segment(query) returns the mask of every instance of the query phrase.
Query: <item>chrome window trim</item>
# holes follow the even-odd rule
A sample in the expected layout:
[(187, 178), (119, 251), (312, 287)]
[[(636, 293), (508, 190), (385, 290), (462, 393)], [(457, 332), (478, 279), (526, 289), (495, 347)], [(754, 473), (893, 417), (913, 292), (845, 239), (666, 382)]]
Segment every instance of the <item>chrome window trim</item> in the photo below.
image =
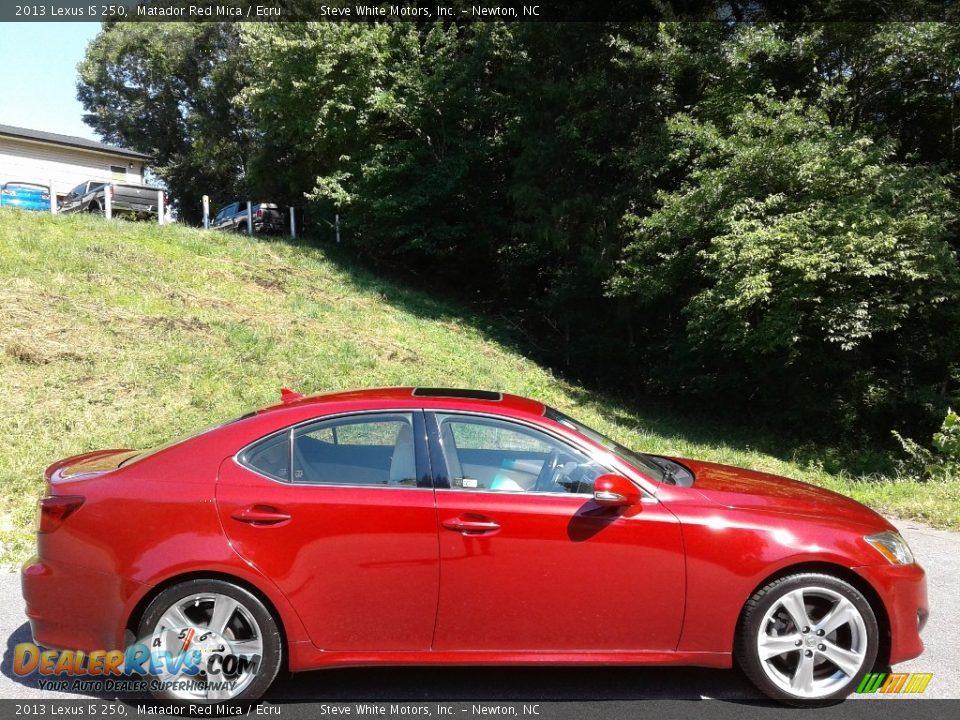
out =
[[(293, 434), (300, 428), (312, 424), (341, 418), (386, 413), (427, 413), (471, 416), (517, 424), (543, 433), (564, 444), (572, 445), (602, 467), (613, 473), (625, 476), (642, 492), (641, 502), (658, 502), (653, 494), (635, 479), (639, 476), (652, 485), (657, 484), (653, 479), (647, 478), (623, 461), (618, 462), (611, 452), (609, 458), (599, 459), (597, 450), (577, 438), (573, 441), (557, 432), (554, 428), (542, 426), (532, 421), (511, 416), (480, 411), (444, 408), (404, 406), (400, 408), (384, 408), (350, 411), (311, 418), (274, 431), (252, 441), (240, 448), (232, 457), (233, 461), (242, 468), (272, 482), (290, 486), (320, 488), (330, 487), (343, 488), (365, 488), (391, 490), (446, 490), (458, 492), (480, 492), (503, 496), (534, 495), (556, 497), (593, 497), (592, 493), (571, 493), (494, 491), (482, 489), (445, 488), (410, 486), (391, 486), (305, 483), (271, 477), (240, 461), (240, 456), (250, 447), (270, 437), (286, 431), (290, 436), (289, 440), (291, 456), (290, 465), (292, 471)], [(572, 433), (577, 434), (575, 428), (568, 428)]]
[(517, 491), (495, 490), (476, 488), (433, 488), (438, 492), (454, 492), (459, 494), (468, 493), (480, 493), (504, 497), (521, 497), (532, 496), (562, 498), (566, 497), (573, 498), (584, 498), (593, 499), (594, 495), (591, 493), (580, 493), (536, 491)]
[(295, 432), (304, 427), (314, 424), (339, 419), (367, 415), (373, 415), (407, 413), (423, 412), (424, 408), (390, 408), (353, 411), (311, 418), (274, 431), (246, 444), (231, 457), (234, 463), (244, 469), (256, 475), (281, 485), (288, 486), (318, 488), (336, 488), (433, 491), (433, 487), (378, 485), (360, 485), (336, 483), (314, 483), (290, 480), (286, 480), (268, 475), (242, 461), (241, 457), (248, 449), (261, 442), (287, 432), (289, 448), (291, 476), (293, 467), (293, 442)]

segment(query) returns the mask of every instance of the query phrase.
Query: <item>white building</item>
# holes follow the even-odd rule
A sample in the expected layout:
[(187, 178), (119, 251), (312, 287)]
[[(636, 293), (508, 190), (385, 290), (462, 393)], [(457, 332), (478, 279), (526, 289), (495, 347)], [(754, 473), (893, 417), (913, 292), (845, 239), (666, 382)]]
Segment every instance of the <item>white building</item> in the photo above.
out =
[(93, 140), (4, 125), (0, 124), (0, 184), (13, 181), (28, 182), (49, 186), (53, 183), (53, 191), (61, 198), (77, 185), (88, 180), (123, 182), (142, 184), (144, 167), (149, 156), (132, 150), (110, 146)]

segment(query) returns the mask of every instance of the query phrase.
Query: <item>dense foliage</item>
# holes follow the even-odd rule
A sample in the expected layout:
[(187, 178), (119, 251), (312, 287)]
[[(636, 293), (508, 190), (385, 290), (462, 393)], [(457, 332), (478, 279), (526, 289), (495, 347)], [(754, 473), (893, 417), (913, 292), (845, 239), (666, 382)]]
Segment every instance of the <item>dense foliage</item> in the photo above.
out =
[(151, 168), (173, 192), (182, 218), (195, 223), (202, 217), (202, 195), (209, 194), (214, 203), (234, 198), (245, 186), (245, 164), (253, 149), (244, 109), (233, 101), (241, 87), (239, 75), (243, 55), (239, 50), (239, 35), (236, 27), (229, 24), (118, 23), (107, 26), (91, 43), (79, 67), (78, 97), (88, 112), (83, 119), (106, 140), (152, 155)]
[(960, 480), (960, 416), (950, 408), (947, 413), (939, 430), (933, 434), (931, 446), (926, 446), (911, 439), (905, 438), (896, 431), (892, 433), (900, 443), (905, 455), (904, 459), (900, 461), (898, 471), (900, 476), (921, 481), (931, 480), (945, 482)]
[(960, 164), (960, 25), (943, 23), (381, 24), (285, 23), (241, 27), (163, 25), (167, 38), (146, 43), (144, 25), (111, 26), (91, 46), (81, 70), (80, 93), (95, 128), (115, 140), (156, 153), (161, 173), (185, 207), (211, 182), (308, 207), (318, 231), (327, 236), (335, 213), (342, 219), (342, 240), (383, 271), (413, 276), (426, 287), (458, 292), (490, 313), (504, 315), (524, 328), (540, 356), (573, 377), (623, 391), (693, 398), (704, 406), (774, 419), (787, 434), (889, 437), (890, 428), (931, 433), (960, 393), (960, 283), (954, 174)]

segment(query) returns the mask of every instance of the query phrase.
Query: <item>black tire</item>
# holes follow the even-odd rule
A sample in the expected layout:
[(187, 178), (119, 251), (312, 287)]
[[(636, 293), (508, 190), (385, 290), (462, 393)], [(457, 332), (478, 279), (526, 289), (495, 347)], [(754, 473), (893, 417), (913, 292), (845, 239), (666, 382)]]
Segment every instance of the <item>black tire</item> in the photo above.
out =
[[(879, 628), (874, 611), (862, 593), (850, 584), (834, 576), (817, 573), (800, 573), (777, 579), (764, 586), (749, 599), (742, 612), (735, 643), (735, 659), (750, 681), (765, 695), (789, 705), (802, 706), (822, 706), (840, 702), (857, 688), (863, 678), (875, 665), (880, 637)], [(858, 640), (862, 661), (858, 670), (850, 675), (819, 653), (821, 639), (837, 641), (839, 636), (818, 637), (816, 626), (823, 617), (818, 617), (818, 602), (828, 603), (833, 593), (850, 602), (863, 621), (864, 636)], [(808, 694), (787, 690), (770, 677), (778, 671), (777, 664), (782, 663), (784, 677), (788, 676), (790, 664), (795, 660), (797, 673), (805, 654), (811, 663), (818, 663), (813, 672), (821, 674), (819, 680), (829, 684)], [(761, 632), (765, 633), (777, 623), (784, 625), (783, 637), (796, 634), (801, 645), (795, 650), (788, 650), (765, 661), (761, 659), (758, 644)], [(809, 594), (803, 599), (811, 624), (808, 632), (795, 627), (791, 616), (785, 612), (765, 621), (768, 612), (797, 589)], [(859, 622), (851, 621), (834, 632), (846, 633), (852, 638), (860, 638)]]
[[(252, 701), (261, 697), (274, 681), (281, 666), (283, 654), (283, 642), (277, 623), (260, 599), (244, 588), (222, 580), (198, 579), (184, 582), (166, 589), (153, 599), (142, 616), (138, 628), (138, 637), (147, 643), (164, 614), (179, 601), (198, 595), (206, 594), (226, 596), (238, 602), (252, 617), (258, 627), (262, 646), (260, 659), (249, 683), (236, 696), (213, 698), (187, 698), (167, 690), (151, 688), (151, 695), (160, 700), (188, 700), (194, 702)], [(203, 625), (197, 625), (198, 629), (203, 629)], [(150, 677), (148, 681), (157, 679)]]
[(86, 212), (93, 214), (104, 214), (100, 207), (98, 203), (92, 202), (86, 207)]

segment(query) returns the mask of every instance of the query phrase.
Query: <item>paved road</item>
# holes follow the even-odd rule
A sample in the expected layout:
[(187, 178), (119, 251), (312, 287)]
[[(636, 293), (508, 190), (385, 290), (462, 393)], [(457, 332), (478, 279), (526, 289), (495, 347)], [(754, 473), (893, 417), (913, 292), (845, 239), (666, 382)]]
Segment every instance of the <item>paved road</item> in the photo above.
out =
[[(379, 668), (332, 670), (299, 674), (279, 679), (268, 697), (278, 700), (376, 701), (566, 701), (587, 700), (624, 701), (647, 699), (697, 700), (709, 698), (754, 704), (762, 699), (738, 673), (705, 669), (629, 668)], [(924, 634), (927, 651), (919, 658), (895, 667), (899, 671), (919, 671), (935, 673), (924, 697), (960, 699), (960, 646), (957, 642), (960, 609), (960, 534), (931, 529), (910, 521), (895, 521), (928, 573), (931, 617)], [(0, 671), (0, 699), (89, 697), (40, 690), (34, 678), (20, 679), (12, 673), (13, 646), (30, 640), (16, 573), (4, 573), (0, 575), (0, 636), (6, 640)]]

